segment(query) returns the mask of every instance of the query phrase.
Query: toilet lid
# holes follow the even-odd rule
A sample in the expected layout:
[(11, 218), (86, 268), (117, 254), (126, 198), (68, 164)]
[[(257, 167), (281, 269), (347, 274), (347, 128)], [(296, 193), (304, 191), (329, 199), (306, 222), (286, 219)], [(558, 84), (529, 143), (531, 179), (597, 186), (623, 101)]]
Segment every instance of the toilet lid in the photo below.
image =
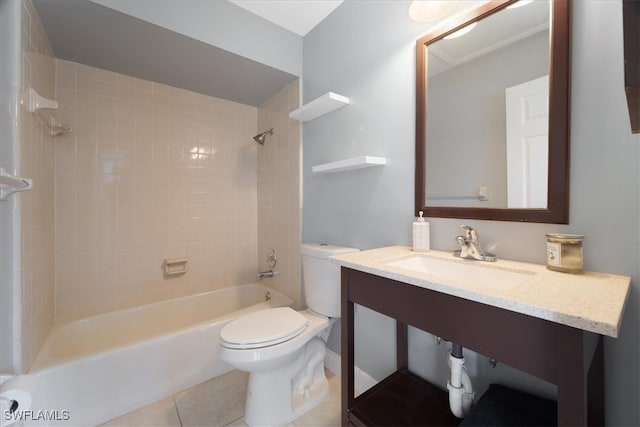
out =
[(247, 349), (264, 347), (274, 345), (288, 340), (300, 334), (307, 326), (309, 320), (299, 313), (288, 307), (280, 307), (260, 311), (245, 315), (231, 322), (223, 328), (220, 334), (222, 345), (228, 348), (239, 349)]

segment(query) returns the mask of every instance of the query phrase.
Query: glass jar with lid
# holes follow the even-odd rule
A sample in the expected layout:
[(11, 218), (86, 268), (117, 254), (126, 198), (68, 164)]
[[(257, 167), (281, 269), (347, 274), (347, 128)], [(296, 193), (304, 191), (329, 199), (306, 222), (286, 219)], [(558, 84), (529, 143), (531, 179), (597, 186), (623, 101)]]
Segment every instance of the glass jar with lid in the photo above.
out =
[(583, 235), (558, 233), (547, 233), (547, 268), (556, 271), (574, 273), (583, 273)]

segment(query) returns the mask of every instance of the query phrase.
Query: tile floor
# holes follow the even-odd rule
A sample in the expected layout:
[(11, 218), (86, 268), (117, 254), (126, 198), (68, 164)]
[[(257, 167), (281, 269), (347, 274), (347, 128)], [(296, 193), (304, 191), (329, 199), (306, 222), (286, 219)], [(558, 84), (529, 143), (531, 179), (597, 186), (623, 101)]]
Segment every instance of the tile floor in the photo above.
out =
[[(222, 376), (198, 385), (101, 425), (101, 427), (219, 427), (225, 426), (234, 427), (247, 427), (243, 421), (245, 394), (248, 381), (248, 374), (240, 371), (233, 371)], [(340, 426), (340, 380), (332, 373), (327, 371), (330, 388), (330, 393), (327, 399), (315, 408), (293, 421), (286, 427), (327, 426)]]

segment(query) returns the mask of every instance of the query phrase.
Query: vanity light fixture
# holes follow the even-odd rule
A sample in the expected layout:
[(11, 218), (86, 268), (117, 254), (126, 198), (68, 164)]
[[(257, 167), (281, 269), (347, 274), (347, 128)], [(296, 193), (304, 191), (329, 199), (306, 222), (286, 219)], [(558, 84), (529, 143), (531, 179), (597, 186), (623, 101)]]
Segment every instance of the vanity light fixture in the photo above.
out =
[(457, 4), (457, 0), (413, 0), (409, 8), (409, 15), (414, 21), (423, 22), (429, 22), (438, 20), (451, 13), (455, 8)]

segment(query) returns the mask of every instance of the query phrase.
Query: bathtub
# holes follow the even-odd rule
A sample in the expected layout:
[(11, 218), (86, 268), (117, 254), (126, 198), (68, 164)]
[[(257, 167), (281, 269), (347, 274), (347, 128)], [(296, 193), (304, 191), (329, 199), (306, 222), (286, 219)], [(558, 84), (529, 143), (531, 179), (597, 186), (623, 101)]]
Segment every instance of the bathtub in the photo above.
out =
[(218, 358), (219, 331), (226, 323), (242, 314), (268, 308), (292, 305), (291, 299), (258, 283), (254, 283), (117, 311), (54, 326), (28, 373), (39, 376), (39, 389), (33, 400), (32, 411), (47, 411), (55, 419), (45, 422), (40, 419), (32, 423), (38, 426), (50, 425), (83, 426), (96, 425), (171, 395), (179, 391), (228, 372), (233, 369)]

